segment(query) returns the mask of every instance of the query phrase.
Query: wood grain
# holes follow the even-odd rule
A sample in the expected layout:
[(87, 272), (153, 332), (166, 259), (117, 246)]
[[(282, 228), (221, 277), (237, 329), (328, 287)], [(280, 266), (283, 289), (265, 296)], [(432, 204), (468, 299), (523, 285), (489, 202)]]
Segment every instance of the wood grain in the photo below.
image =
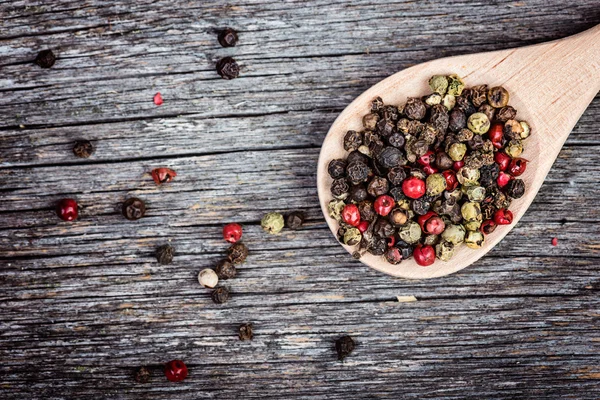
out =
[[(597, 176), (600, 166), (600, 102), (597, 96), (574, 129), (529, 210), (511, 233), (481, 260), (455, 275), (433, 280), (411, 281), (385, 276), (351, 259), (331, 235), (319, 208), (315, 181), (320, 144), (337, 115), (365, 89), (403, 68), (439, 57), (535, 44), (575, 34), (600, 23), (597, 0), (568, 4), (557, 1), (438, 2), (306, 1), (245, 0), (234, 2), (56, 0), (52, 2), (0, 0), (0, 360), (0, 398), (5, 399), (162, 399), (235, 398), (264, 399), (453, 399), (476, 398), (596, 399), (600, 397), (599, 314), (600, 238)], [(236, 279), (225, 282), (234, 295), (229, 303), (215, 306), (195, 278), (199, 270), (217, 264), (227, 247), (220, 237), (222, 224), (240, 221), (251, 253)], [(304, 209), (309, 220), (302, 230), (268, 237), (257, 224), (264, 212)], [(76, 224), (59, 223), (51, 210), (55, 200), (72, 195), (84, 206)], [(147, 200), (148, 217), (133, 223), (118, 216), (118, 203), (133, 193)], [(168, 383), (161, 372), (162, 362), (182, 357), (190, 368), (189, 378), (181, 384)], [(236, 58), (243, 68), (239, 80), (221, 81), (213, 70), (216, 61), (227, 54)], [(240, 45), (225, 50), (217, 44), (215, 29), (230, 25), (240, 30)], [(333, 341), (347, 333), (357, 341), (356, 351), (342, 363), (336, 360)], [(146, 173), (159, 165), (178, 170), (176, 181), (158, 189)], [(90, 159), (80, 160), (70, 154), (73, 140), (89, 137), (98, 149)], [(155, 247), (169, 241), (177, 249), (174, 264), (160, 267), (152, 257)], [(59, 58), (53, 69), (43, 70), (30, 63), (42, 48), (54, 48)], [(253, 321), (256, 335), (252, 342), (238, 341), (237, 326)], [(147, 365), (153, 374), (150, 384), (136, 384), (131, 377), (140, 365)], [(159, 108), (151, 100), (158, 90), (166, 101)], [(412, 296), (419, 301), (399, 304), (395, 296)], [(552, 236), (560, 239), (557, 247), (550, 246)]]

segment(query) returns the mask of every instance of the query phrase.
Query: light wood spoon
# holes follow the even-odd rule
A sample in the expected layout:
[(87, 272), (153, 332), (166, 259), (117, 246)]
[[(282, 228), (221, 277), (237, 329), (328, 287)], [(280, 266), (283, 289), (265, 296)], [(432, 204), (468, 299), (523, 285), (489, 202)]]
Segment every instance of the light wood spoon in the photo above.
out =
[[(324, 141), (318, 162), (317, 183), (321, 207), (330, 229), (336, 235), (338, 223), (328, 215), (327, 206), (332, 197), (330, 187), (332, 181), (327, 172), (328, 163), (334, 158), (343, 158), (347, 155), (342, 145), (343, 137), (348, 130), (362, 130), (362, 116), (368, 113), (372, 99), (379, 96), (388, 104), (399, 105), (404, 103), (408, 97), (420, 97), (429, 93), (428, 80), (433, 75), (446, 74), (456, 74), (462, 77), (467, 87), (482, 84), (505, 87), (510, 93), (509, 104), (518, 110), (517, 119), (527, 121), (531, 127), (531, 136), (524, 141), (525, 150), (522, 157), (529, 159), (526, 172), (520, 177), (525, 181), (526, 193), (522, 198), (513, 201), (509, 209), (514, 213), (514, 222), (510, 225), (499, 226), (492, 234), (488, 235), (482, 248), (475, 250), (461, 245), (449, 263), (436, 260), (433, 265), (426, 267), (418, 266), (412, 258), (397, 265), (388, 264), (381, 256), (365, 254), (360, 260), (368, 266), (393, 276), (416, 279), (440, 277), (461, 270), (479, 259), (494, 247), (518, 222), (532, 202), (563, 145), (577, 121), (600, 89), (600, 25), (581, 33), (567, 38), (541, 44), (519, 48), (439, 59), (420, 64), (401, 71), (376, 84), (359, 96), (340, 114), (331, 127)], [(357, 248), (344, 246), (351, 253)]]

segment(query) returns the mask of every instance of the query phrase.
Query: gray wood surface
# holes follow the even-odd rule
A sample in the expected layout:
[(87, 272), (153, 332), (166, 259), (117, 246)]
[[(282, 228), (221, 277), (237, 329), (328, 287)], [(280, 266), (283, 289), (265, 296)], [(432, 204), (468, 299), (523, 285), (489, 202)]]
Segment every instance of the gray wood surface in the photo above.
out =
[[(570, 35), (600, 23), (600, 1), (565, 2), (556, 0), (494, 1), (293, 1), (243, 0), (227, 3), (216, 1), (108, 1), (94, 0), (24, 1), (0, 0), (0, 399), (196, 399), (200, 398), (297, 399), (464, 399), (600, 399), (600, 221), (598, 176), (600, 172), (600, 97), (596, 98), (575, 128), (528, 213), (500, 245), (481, 261), (453, 276), (427, 281), (410, 281), (384, 276), (351, 259), (331, 235), (318, 209), (315, 176), (320, 143), (337, 114), (364, 89), (402, 68), (438, 57), (533, 44)], [(236, 279), (226, 282), (233, 295), (228, 303), (216, 306), (195, 278), (200, 269), (216, 265), (227, 247), (220, 234), (223, 223), (242, 222), (250, 255)], [(304, 210), (309, 218), (303, 230), (268, 237), (257, 224), (266, 211)], [(119, 203), (132, 194), (147, 201), (148, 217), (132, 223), (119, 216)], [(52, 211), (55, 200), (75, 196), (83, 208), (77, 223), (60, 222)], [(191, 373), (183, 383), (169, 383), (161, 372), (164, 361), (184, 359)], [(241, 64), (240, 79), (220, 80), (214, 69), (215, 61), (229, 54)], [(343, 363), (336, 360), (333, 343), (342, 334), (354, 336), (358, 348)], [(215, 31), (227, 25), (240, 30), (240, 45), (225, 50), (217, 44)], [(173, 183), (157, 188), (146, 172), (163, 165), (179, 172)], [(89, 160), (76, 159), (71, 152), (74, 139), (93, 139), (97, 151)], [(153, 249), (168, 241), (177, 249), (173, 265), (157, 265)], [(39, 49), (52, 48), (59, 57), (54, 68), (43, 70), (32, 63)], [(242, 322), (254, 322), (254, 341), (239, 342), (236, 329)], [(136, 384), (131, 375), (143, 364), (154, 374), (149, 384)], [(397, 303), (396, 296), (416, 295), (418, 302)], [(160, 90), (165, 103), (157, 108), (151, 99)]]

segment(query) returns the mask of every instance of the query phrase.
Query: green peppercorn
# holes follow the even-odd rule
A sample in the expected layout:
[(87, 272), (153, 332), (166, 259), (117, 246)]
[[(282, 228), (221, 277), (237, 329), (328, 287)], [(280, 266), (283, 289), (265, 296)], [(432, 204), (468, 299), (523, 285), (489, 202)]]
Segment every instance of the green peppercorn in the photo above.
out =
[(441, 104), (445, 106), (448, 110), (452, 110), (455, 106), (456, 102), (456, 99), (454, 95), (447, 94), (447, 95), (442, 98), (442, 100)]
[(261, 221), (261, 227), (267, 232), (271, 234), (278, 234), (283, 228), (285, 224), (283, 215), (275, 212), (271, 212), (266, 214)]
[(410, 210), (410, 201), (408, 198), (404, 198), (397, 201), (398, 207), (403, 210)]
[(480, 112), (476, 112), (469, 117), (467, 123), (468, 128), (473, 132), (477, 134), (481, 135), (485, 133), (489, 130), (490, 126), (490, 121), (486, 114)]
[(506, 154), (507, 154), (513, 158), (519, 158), (523, 151), (523, 146), (520, 140), (514, 139), (509, 142), (505, 148), (505, 150)]
[(453, 143), (448, 149), (448, 154), (453, 161), (461, 161), (464, 157), (467, 150), (467, 148), (466, 144), (462, 143)]
[(440, 104), (442, 100), (442, 96), (441, 95), (437, 93), (433, 93), (432, 95), (426, 96), (424, 100), (426, 104), (432, 106)]
[(467, 231), (478, 231), (482, 223), (482, 221), (478, 221), (476, 220), (474, 221), (469, 221), (464, 224), (466, 225), (464, 225)]
[(446, 94), (448, 87), (448, 82), (449, 84), (447, 77), (442, 75), (435, 75), (431, 77), (429, 81), (429, 85), (433, 92), (440, 94), (442, 96)]
[(399, 235), (401, 239), (407, 243), (411, 244), (415, 244), (420, 240), (422, 232), (420, 227), (418, 223), (414, 221), (409, 221), (408, 223), (399, 229)]
[(462, 205), (461, 210), (461, 214), (466, 221), (482, 220), (481, 209), (479, 203), (471, 202), (467, 202)]
[(435, 235), (431, 234), (433, 235), (427, 235), (424, 240), (423, 242), (425, 246), (426, 245), (435, 246), (439, 241), (439, 235)]
[(441, 260), (442, 261), (448, 261), (453, 257), (455, 248), (454, 244), (451, 242), (446, 241), (442, 241), (435, 246), (436, 254), (437, 258)]
[(435, 196), (442, 193), (446, 188), (447, 183), (445, 177), (440, 173), (435, 173), (428, 176), (426, 180), (426, 186), (427, 194), (431, 196)]
[(478, 181), (480, 177), (480, 171), (477, 169), (469, 168), (465, 166), (458, 171), (456, 175), (457, 179), (461, 185), (478, 185)]
[(461, 142), (467, 142), (473, 139), (474, 133), (469, 129), (460, 129), (456, 135), (456, 139)]
[(357, 245), (362, 239), (362, 235), (360, 231), (356, 228), (351, 228), (345, 231), (343, 238), (343, 241), (346, 245), (351, 246)]
[(447, 94), (455, 96), (459, 96), (461, 95), (465, 85), (463, 81), (456, 75), (451, 75), (447, 77), (448, 79), (448, 87)]
[(469, 231), (466, 236), (465, 239), (465, 244), (470, 248), (474, 249), (481, 248), (484, 242), (484, 236), (481, 232), (477, 230), (478, 231)]
[(454, 224), (448, 224), (441, 235), (443, 240), (451, 243), (457, 245), (463, 242), (466, 234), (466, 230), (462, 225)]
[(341, 221), (341, 214), (343, 209), (346, 204), (343, 200), (338, 200), (334, 199), (329, 202), (328, 206), (328, 210), (329, 216), (339, 222)]
[(509, 100), (509, 94), (507, 90), (500, 86), (496, 86), (498, 87), (493, 87), (489, 89), (487, 94), (488, 102), (492, 107), (496, 108), (500, 108), (504, 107), (508, 104)]
[(525, 121), (520, 121), (520, 123), (523, 129), (520, 136), (521, 139), (525, 139), (530, 136), (531, 129), (529, 124)]
[(486, 195), (486, 189), (480, 186), (462, 186), (462, 190), (467, 196), (470, 202), (479, 202), (483, 201)]
[(521, 139), (521, 134), (523, 133), (524, 129), (522, 125), (517, 121), (513, 119), (512, 119), (505, 121), (504, 130), (504, 135), (510, 139)]

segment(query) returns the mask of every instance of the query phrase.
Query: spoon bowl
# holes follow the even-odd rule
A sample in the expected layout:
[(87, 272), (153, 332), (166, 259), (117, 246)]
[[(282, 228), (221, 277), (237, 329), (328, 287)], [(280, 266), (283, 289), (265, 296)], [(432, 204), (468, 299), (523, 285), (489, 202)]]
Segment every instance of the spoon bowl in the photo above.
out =
[[(460, 245), (451, 261), (445, 262), (437, 259), (433, 265), (426, 267), (419, 266), (412, 258), (397, 265), (390, 264), (382, 257), (367, 253), (360, 258), (361, 262), (377, 270), (393, 276), (415, 279), (440, 277), (459, 271), (481, 258), (506, 236), (524, 214), (534, 199), (559, 152), (572, 129), (600, 88), (600, 24), (588, 31), (560, 40), (527, 47), (438, 59), (410, 67), (381, 81), (367, 90), (346, 107), (332, 125), (324, 141), (318, 162), (317, 181), (320, 204), (327, 223), (335, 236), (340, 225), (328, 215), (327, 206), (332, 197), (330, 190), (332, 181), (327, 172), (328, 163), (333, 159), (344, 158), (347, 154), (342, 145), (344, 135), (349, 130), (363, 131), (362, 116), (369, 111), (371, 101), (379, 95), (386, 104), (399, 105), (405, 103), (408, 97), (420, 97), (431, 92), (427, 82), (431, 76), (456, 74), (462, 78), (467, 87), (483, 84), (506, 87), (510, 95), (509, 104), (518, 111), (517, 119), (527, 121), (531, 127), (531, 136), (523, 141), (525, 150), (522, 156), (530, 161), (524, 174), (519, 177), (525, 182), (526, 191), (523, 197), (512, 201), (510, 208), (514, 216), (512, 224), (499, 226), (492, 234), (488, 235), (482, 248), (476, 250)], [(350, 254), (356, 247), (342, 245)]]

